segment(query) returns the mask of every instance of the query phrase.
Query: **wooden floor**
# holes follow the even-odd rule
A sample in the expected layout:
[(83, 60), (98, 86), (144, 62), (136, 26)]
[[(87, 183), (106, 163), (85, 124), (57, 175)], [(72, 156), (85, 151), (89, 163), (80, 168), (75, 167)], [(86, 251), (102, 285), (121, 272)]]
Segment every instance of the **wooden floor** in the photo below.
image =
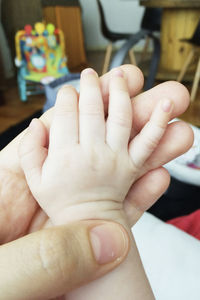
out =
[(4, 132), (6, 130), (10, 127), (22, 121), (32, 115), (43, 107), (45, 100), (45, 99), (44, 95), (30, 96), (27, 102), (24, 102), (20, 101), (16, 84), (11, 84), (9, 88), (4, 93), (4, 104), (0, 106), (0, 133)]
[[(5, 130), (27, 118), (42, 108), (44, 104), (45, 100), (44, 95), (34, 96), (30, 96), (27, 102), (21, 102), (19, 96), (16, 82), (13, 80), (9, 84), (9, 86), (3, 94), (4, 99), (2, 104), (2, 98), (0, 104), (0, 133), (4, 132)], [(193, 124), (200, 127), (200, 87), (199, 89), (196, 101), (192, 103), (186, 113), (181, 116), (184, 120)], [(97, 51), (98, 52), (91, 52), (87, 53), (89, 66), (93, 67), (100, 75), (101, 73), (102, 64), (105, 53)], [(188, 89), (190, 89), (190, 85), (187, 85)]]

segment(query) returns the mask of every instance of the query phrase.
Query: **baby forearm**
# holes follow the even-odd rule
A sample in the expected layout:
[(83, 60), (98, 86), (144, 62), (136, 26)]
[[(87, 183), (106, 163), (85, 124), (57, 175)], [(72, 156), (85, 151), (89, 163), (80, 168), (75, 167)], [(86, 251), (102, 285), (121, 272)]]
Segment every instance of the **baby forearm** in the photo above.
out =
[(103, 300), (123, 300), (121, 299), (132, 300), (136, 299), (139, 300), (150, 300), (154, 298), (152, 291), (147, 278), (144, 271), (137, 248), (133, 237), (130, 231), (131, 245), (130, 251), (124, 263), (108, 274), (103, 277), (92, 282), (71, 292), (66, 298), (68, 300), (95, 300)]

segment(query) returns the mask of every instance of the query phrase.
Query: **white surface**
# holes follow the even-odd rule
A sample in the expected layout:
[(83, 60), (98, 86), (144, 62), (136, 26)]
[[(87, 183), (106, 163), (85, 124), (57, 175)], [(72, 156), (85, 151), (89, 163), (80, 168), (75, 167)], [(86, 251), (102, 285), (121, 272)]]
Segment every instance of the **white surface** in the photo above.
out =
[(165, 223), (153, 216), (147, 213), (146, 212), (134, 227), (133, 231), (143, 264), (145, 269), (154, 293), (157, 300), (200, 300), (200, 241), (194, 238), (171, 225)]
[[(195, 185), (200, 186), (200, 170), (192, 168), (187, 166), (187, 163), (195, 162), (195, 158), (200, 155), (200, 129), (196, 127), (189, 124), (191, 127), (194, 133), (194, 141), (193, 145), (189, 151), (170, 162), (164, 166), (169, 172), (171, 176), (172, 176), (178, 180), (187, 183)], [(175, 122), (179, 119), (174, 119)]]
[(192, 147), (184, 154), (178, 157), (175, 161), (181, 164), (191, 163), (194, 162), (195, 158), (200, 154), (200, 129), (198, 127), (192, 126), (192, 125), (188, 123), (192, 129), (194, 134), (194, 142)]
[(188, 167), (175, 162), (176, 161), (172, 161), (164, 166), (168, 171), (172, 177), (176, 178), (176, 179), (185, 183), (194, 185), (199, 186), (200, 186), (200, 170)]
[[(106, 16), (106, 20), (108, 20), (108, 25), (110, 29), (119, 32), (127, 32), (133, 33), (138, 31), (140, 27), (140, 24), (144, 9), (145, 8), (139, 5), (139, 1), (135, 0), (130, 1), (114, 0), (102, 0), (103, 6), (105, 8)], [(82, 18), (83, 22), (84, 34), (86, 44), (86, 48), (91, 50), (94, 49), (103, 49), (108, 44), (107, 40), (103, 38), (100, 28), (100, 22), (99, 13), (97, 5), (96, 0), (80, 0), (81, 5), (82, 9)], [(142, 48), (140, 45), (138, 47)]]

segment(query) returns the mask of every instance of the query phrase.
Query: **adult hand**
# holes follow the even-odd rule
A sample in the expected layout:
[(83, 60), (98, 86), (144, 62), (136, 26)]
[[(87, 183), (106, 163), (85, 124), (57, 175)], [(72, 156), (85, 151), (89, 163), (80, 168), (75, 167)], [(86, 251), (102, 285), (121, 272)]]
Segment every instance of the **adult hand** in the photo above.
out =
[[(0, 152), (0, 190), (1, 194), (0, 203), (0, 243), (10, 241), (29, 232), (42, 228), (47, 220), (46, 215), (41, 211), (29, 190), (25, 180), (24, 175), (20, 167), (17, 151), (21, 134)], [(135, 223), (144, 211), (155, 202), (168, 186), (169, 182), (169, 174), (161, 166), (171, 160), (180, 155), (189, 149), (193, 141), (193, 137), (192, 132), (189, 126), (183, 122), (175, 122), (168, 125), (166, 132), (158, 146), (157, 150), (153, 153), (145, 165), (144, 174), (134, 185), (131, 189), (128, 195), (126, 205), (131, 224)], [(136, 67), (129, 65), (120, 66), (128, 83), (129, 92), (133, 99), (133, 116), (134, 122), (133, 135), (138, 133), (148, 120), (155, 105), (161, 98), (169, 98), (173, 100), (174, 106), (172, 118), (177, 117), (185, 111), (189, 103), (189, 94), (185, 87), (179, 83), (175, 82), (166, 82), (156, 86), (150, 90), (138, 95), (143, 85), (143, 76), (140, 70)], [(103, 76), (101, 79), (102, 90), (105, 106), (108, 100), (108, 85), (109, 79), (112, 75), (112, 71)], [(51, 109), (40, 118), (48, 128), (51, 120), (53, 109)], [(6, 227), (8, 217), (11, 221)]]
[(72, 223), (65, 226), (53, 227), (36, 232), (6, 244), (0, 247), (0, 289), (1, 293), (0, 298), (6, 300), (21, 299), (19, 300), (51, 299), (60, 296), (69, 291), (93, 280), (107, 273), (120, 264), (125, 258), (129, 249), (129, 240), (128, 235), (121, 225), (116, 223), (92, 220)]

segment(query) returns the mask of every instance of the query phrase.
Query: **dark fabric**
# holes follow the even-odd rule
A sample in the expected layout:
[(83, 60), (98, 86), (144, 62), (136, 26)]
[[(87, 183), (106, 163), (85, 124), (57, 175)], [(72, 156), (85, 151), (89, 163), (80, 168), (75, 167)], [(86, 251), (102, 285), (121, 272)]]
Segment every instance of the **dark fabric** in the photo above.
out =
[(38, 118), (41, 116), (42, 112), (43, 111), (38, 111), (28, 118), (24, 120), (18, 124), (9, 128), (9, 129), (0, 135), (0, 150), (1, 150), (9, 143), (19, 134), (26, 128), (28, 127), (30, 123), (33, 118)]
[(0, 106), (6, 103), (5, 102), (5, 101), (3, 93), (1, 89), (1, 84), (0, 86)]
[(187, 42), (193, 45), (200, 46), (200, 21), (199, 21), (193, 35), (190, 39), (182, 39), (179, 41)]
[(200, 187), (194, 186), (195, 185), (186, 184), (173, 178), (172, 177), (170, 185), (167, 191), (148, 211), (165, 222), (166, 221), (178, 217), (189, 214), (195, 211), (200, 208)]
[(42, 5), (43, 7), (48, 6), (80, 6), (80, 4), (78, 0), (41, 0)]
[(168, 221), (167, 223), (175, 226), (189, 234), (196, 238), (200, 240), (200, 209), (186, 216), (179, 217)]
[(196, 28), (192, 38), (191, 39), (191, 43), (195, 45), (200, 46), (200, 21), (199, 21)]
[(129, 33), (121, 33), (113, 31), (110, 30), (107, 24), (107, 22), (105, 16), (104, 8), (100, 0), (97, 0), (97, 3), (99, 11), (101, 24), (101, 29), (103, 36), (109, 40), (110, 41), (115, 42), (121, 40), (126, 40), (126, 39), (130, 38), (131, 34)]
[(144, 12), (144, 13), (141, 24), (141, 28), (146, 30), (155, 31), (160, 31), (161, 25), (162, 13), (162, 9), (160, 8), (149, 8), (147, 7)]

